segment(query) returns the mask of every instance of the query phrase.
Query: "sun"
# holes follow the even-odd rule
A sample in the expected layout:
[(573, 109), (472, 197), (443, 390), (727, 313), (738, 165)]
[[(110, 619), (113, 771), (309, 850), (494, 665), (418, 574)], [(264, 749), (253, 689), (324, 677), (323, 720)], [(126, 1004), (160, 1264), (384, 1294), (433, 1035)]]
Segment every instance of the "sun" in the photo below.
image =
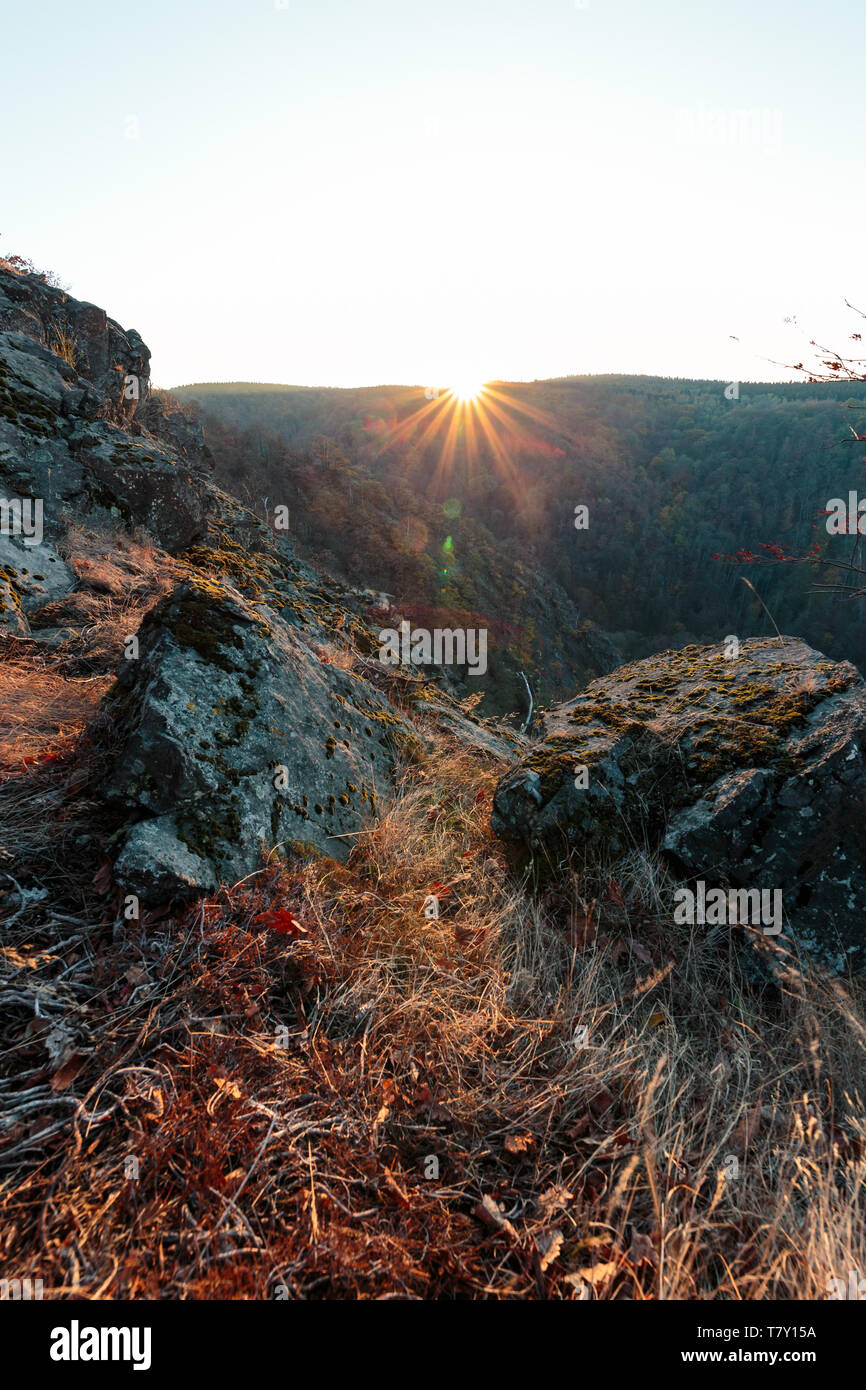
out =
[(458, 380), (451, 388), (452, 395), (460, 402), (466, 404), (473, 402), (481, 395), (484, 389), (483, 383), (474, 378), (466, 377)]

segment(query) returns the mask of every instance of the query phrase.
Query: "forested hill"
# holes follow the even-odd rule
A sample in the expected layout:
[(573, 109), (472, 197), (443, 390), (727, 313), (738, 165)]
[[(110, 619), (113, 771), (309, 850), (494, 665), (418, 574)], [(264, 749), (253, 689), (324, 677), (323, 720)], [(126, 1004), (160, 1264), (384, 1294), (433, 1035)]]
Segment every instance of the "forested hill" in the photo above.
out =
[[(771, 543), (806, 550), (817, 540), (825, 557), (845, 559), (854, 539), (828, 536), (823, 514), (829, 499), (866, 485), (863, 445), (853, 435), (866, 435), (866, 383), (739, 384), (735, 393), (722, 382), (598, 375), (487, 387), (480, 404), (461, 405), (445, 390), (390, 386), (344, 390), (235, 383), (190, 385), (173, 391), (202, 415), (221, 479), (262, 512), (288, 505), (291, 531), (318, 558), (356, 583), (380, 587), (407, 602), (484, 615), (520, 629), (514, 655), (534, 668), (548, 698), (569, 690), (569, 654), (556, 650), (557, 604), (567, 597), (570, 623), (589, 620), (611, 634), (625, 657), (700, 640), (769, 635), (770, 620), (741, 576), (749, 577), (781, 630), (798, 634), (828, 654), (866, 666), (866, 628), (860, 603), (812, 591), (821, 576), (816, 565), (774, 563), (733, 565), (715, 557), (746, 548), (764, 558)], [(575, 507), (588, 507), (588, 529), (575, 529)]]

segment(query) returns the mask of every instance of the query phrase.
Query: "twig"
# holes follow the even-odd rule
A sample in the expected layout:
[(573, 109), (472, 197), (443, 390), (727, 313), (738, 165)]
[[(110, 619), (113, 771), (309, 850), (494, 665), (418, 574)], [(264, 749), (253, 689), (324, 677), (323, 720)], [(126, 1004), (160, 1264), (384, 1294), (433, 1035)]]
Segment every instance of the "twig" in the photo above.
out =
[(785, 646), (785, 642), (775, 622), (766, 605), (751, 582), (746, 577), (741, 576), (742, 582), (752, 589), (770, 620), (776, 632), (779, 639), (780, 645)]
[[(232, 1203), (236, 1203), (238, 1197), (243, 1190), (261, 1157), (270, 1138), (276, 1123), (276, 1114), (272, 1120), (264, 1139), (245, 1176), (231, 1199)], [(215, 1228), (214, 1235), (219, 1230), (231, 1208), (227, 1207)]]

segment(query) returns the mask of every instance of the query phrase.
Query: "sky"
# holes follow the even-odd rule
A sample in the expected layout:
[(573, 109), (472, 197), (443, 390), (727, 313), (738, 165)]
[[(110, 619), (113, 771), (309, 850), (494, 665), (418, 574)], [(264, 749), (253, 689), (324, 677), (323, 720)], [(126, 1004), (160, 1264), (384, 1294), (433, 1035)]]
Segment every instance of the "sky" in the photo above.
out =
[(799, 361), (813, 336), (839, 347), (860, 325), (843, 300), (866, 309), (862, 239), (866, 118), (861, 86), (866, 11), (837, 0), (436, 0), (150, 0), (144, 7), (99, 0), (44, 0), (40, 7), (4, 5), (0, 255), (25, 254), (149, 343), (155, 384), (240, 380), (343, 386), (400, 383), (437, 386), (610, 371), (754, 381), (787, 375), (767, 360)]

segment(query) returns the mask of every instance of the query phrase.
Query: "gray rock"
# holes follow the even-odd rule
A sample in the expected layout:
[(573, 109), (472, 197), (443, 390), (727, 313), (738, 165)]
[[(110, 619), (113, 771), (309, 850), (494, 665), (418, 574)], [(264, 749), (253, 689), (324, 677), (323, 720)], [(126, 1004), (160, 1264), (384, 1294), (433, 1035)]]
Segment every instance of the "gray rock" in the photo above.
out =
[[(0, 534), (0, 569), (14, 588), (24, 613), (35, 610), (69, 593), (76, 583), (76, 577), (59, 556), (54, 545), (44, 539), (37, 545), (25, 545), (19, 536)], [(11, 499), (15, 494), (6, 492), (6, 500)]]
[(116, 860), (115, 869), (117, 880), (133, 889), (147, 901), (160, 902), (180, 897), (191, 897), (202, 891), (214, 891), (218, 886), (216, 877), (210, 864), (195, 854), (179, 839), (176, 825), (169, 816), (139, 822), (127, 833), (122, 851)]
[[(134, 330), (125, 331), (98, 306), (72, 298), (66, 291), (48, 284), (37, 275), (20, 275), (7, 268), (0, 268), (0, 326), (27, 339), (50, 356), (60, 358), (66, 341), (66, 350), (75, 360), (66, 364), (72, 377), (76, 375), (91, 385), (97, 395), (121, 416), (131, 419), (148, 389), (150, 352)], [(130, 376), (138, 381), (138, 397), (132, 396), (125, 385)]]
[(645, 845), (665, 852), (679, 876), (721, 886), (782, 889), (786, 923), (800, 944), (832, 970), (866, 965), (866, 823), (862, 812), (866, 798), (866, 684), (852, 665), (831, 663), (796, 638), (786, 638), (784, 648), (776, 641), (746, 641), (737, 660), (726, 660), (721, 648), (692, 646), (628, 665), (592, 683), (575, 699), (544, 716), (540, 740), (496, 788), (492, 828), (556, 866), (575, 852), (608, 855)]
[(502, 761), (513, 763), (521, 752), (527, 747), (527, 740), (519, 733), (508, 728), (501, 721), (482, 722), (458, 708), (454, 702), (443, 696), (426, 691), (424, 697), (413, 700), (413, 707), (420, 715), (429, 719), (438, 730), (444, 731), (463, 744), (477, 752), (485, 753)]
[(343, 670), (320, 662), (296, 630), (265, 604), (248, 604), (234, 588), (216, 582), (184, 580), (148, 614), (140, 631), (140, 659), (124, 663), (115, 690), (107, 696), (106, 711), (117, 745), (105, 791), (110, 799), (145, 820), (128, 831), (115, 867), (120, 883), (147, 900), (180, 897), (212, 889), (217, 881), (234, 882), (261, 866), (263, 853), (281, 845), (346, 859), (358, 831), (375, 817), (378, 806), (390, 793), (395, 748), (415, 741), (413, 729), (372, 686)]
[(0, 572), (0, 633), (21, 636), (29, 635), (30, 628), (26, 617), (22, 609), (18, 595), (11, 581), (6, 575)]
[(42, 500), (47, 538), (55, 540), (64, 533), (64, 514), (72, 514), (80, 524), (108, 522), (119, 528), (145, 527), (161, 547), (175, 552), (203, 534), (209, 497), (208, 480), (212, 463), (198, 427), (176, 411), (166, 411), (150, 391), (149, 353), (135, 330), (124, 331), (96, 307), (76, 300), (32, 275), (18, 275), (0, 265), (0, 492)]

